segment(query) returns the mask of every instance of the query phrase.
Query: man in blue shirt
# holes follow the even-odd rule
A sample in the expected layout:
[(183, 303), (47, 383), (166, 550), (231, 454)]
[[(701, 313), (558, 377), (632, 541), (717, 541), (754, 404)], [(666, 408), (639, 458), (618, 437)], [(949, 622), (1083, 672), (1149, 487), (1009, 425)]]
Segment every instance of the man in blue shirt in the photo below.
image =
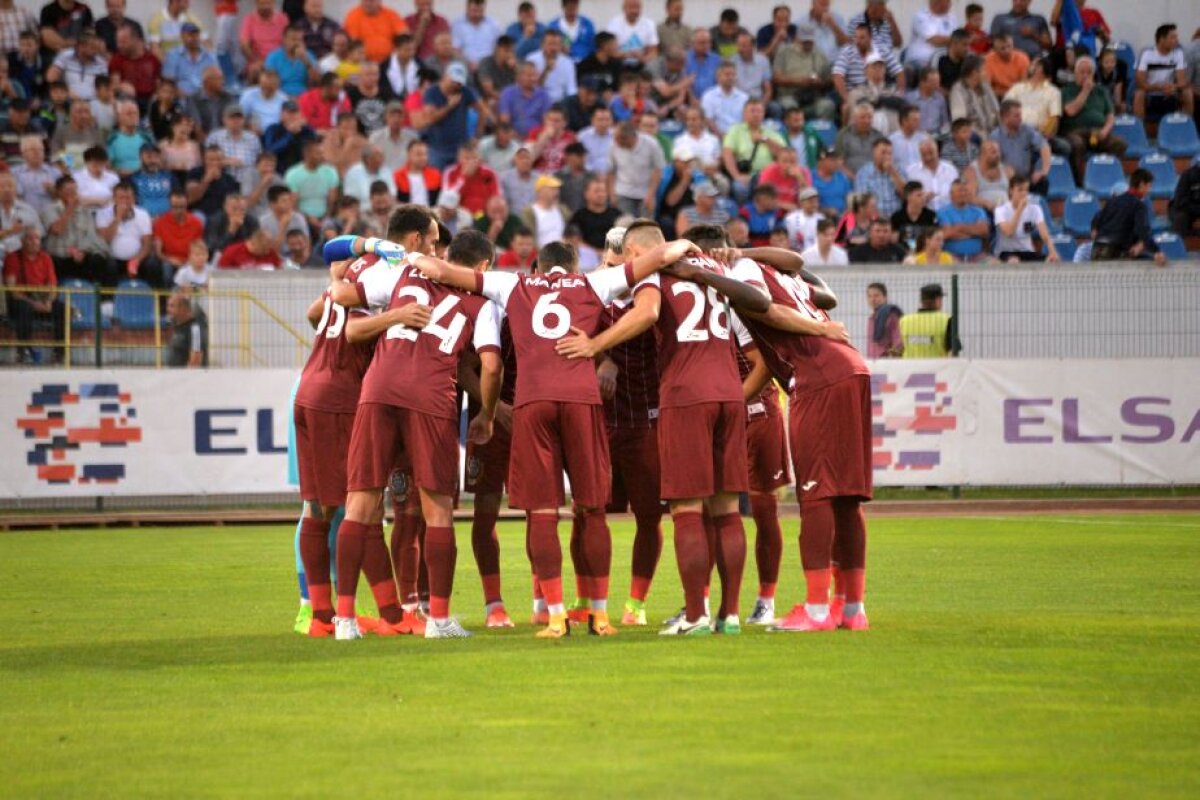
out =
[(722, 59), (719, 55), (712, 51), (711, 42), (711, 34), (706, 28), (700, 28), (693, 33), (692, 48), (687, 52), (684, 73), (694, 77), (692, 91), (695, 97), (702, 97), (704, 93), (716, 85), (717, 81), (717, 71)]
[(306, 91), (311, 80), (316, 77), (316, 62), (313, 56), (304, 46), (303, 31), (299, 26), (290, 26), (285, 30), (283, 44), (268, 55), (263, 66), (274, 71), (279, 77), (281, 90), (291, 98), (297, 98)]
[(170, 209), (169, 199), (172, 192), (181, 188), (173, 173), (161, 169), (162, 159), (159, 147), (151, 142), (140, 147), (141, 169), (133, 174), (130, 179), (135, 189), (137, 205), (142, 208), (153, 218), (159, 217)]
[(459, 147), (469, 139), (474, 132), (468, 130), (468, 110), (474, 108), (478, 114), (477, 129), (481, 128), (485, 118), (483, 109), (476, 93), (466, 85), (468, 81), (467, 69), (463, 64), (456, 62), (448, 66), (439, 82), (428, 87), (423, 94), (424, 103), (429, 112), (428, 122), (424, 134), (424, 139), (428, 146), (430, 164), (439, 170), (444, 169), (456, 162)]
[(542, 117), (552, 104), (548, 92), (538, 85), (538, 71), (536, 65), (523, 61), (519, 66), (515, 83), (505, 88), (500, 94), (497, 105), (499, 122), (509, 122), (522, 140), (526, 138), (533, 128), (541, 124)]
[(536, 10), (533, 3), (527, 1), (521, 3), (518, 7), (517, 13), (518, 19), (507, 27), (506, 34), (515, 41), (515, 52), (518, 60), (523, 60), (540, 48), (543, 35), (545, 31), (545, 25), (536, 19)]
[(187, 22), (181, 26), (182, 46), (171, 49), (166, 57), (162, 72), (163, 77), (174, 80), (180, 93), (185, 96), (191, 96), (200, 90), (204, 71), (210, 66), (219, 67), (216, 55), (210, 50), (202, 48), (200, 43), (201, 35), (199, 27), (193, 23)]
[(589, 18), (579, 15), (580, 0), (562, 0), (562, 16), (550, 22), (548, 27), (561, 32), (569, 55), (577, 64), (595, 53), (595, 43), (596, 31), (593, 23)]
[(950, 202), (937, 213), (945, 241), (944, 250), (964, 262), (978, 259), (984, 251), (985, 240), (990, 236), (989, 214), (982, 208), (968, 203), (969, 188), (964, 180), (960, 178), (951, 183)]
[(837, 218), (846, 211), (846, 195), (852, 191), (852, 186), (841, 166), (841, 157), (835, 150), (825, 150), (821, 154), (812, 177), (813, 188), (818, 192), (820, 207), (827, 216)]
[(451, 25), (453, 47), (466, 59), (471, 69), (475, 69), (481, 60), (494, 52), (496, 41), (503, 33), (499, 24), (486, 15), (486, 0), (468, 0), (465, 15), (454, 21)]

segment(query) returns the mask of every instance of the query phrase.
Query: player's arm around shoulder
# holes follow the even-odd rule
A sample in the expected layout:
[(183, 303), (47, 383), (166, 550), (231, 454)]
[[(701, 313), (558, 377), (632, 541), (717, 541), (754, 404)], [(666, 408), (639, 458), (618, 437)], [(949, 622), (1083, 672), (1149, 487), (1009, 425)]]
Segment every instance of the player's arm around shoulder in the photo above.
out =
[(734, 277), (728, 276), (685, 259), (674, 264), (667, 270), (667, 274), (711, 288), (726, 297), (735, 309), (748, 313), (765, 313), (771, 305), (770, 296), (760, 289)]
[[(572, 326), (570, 334), (560, 339), (556, 344), (556, 352), (560, 355), (571, 359), (596, 357), (618, 345), (639, 336), (657, 323), (661, 307), (661, 293), (657, 274), (652, 274), (633, 287), (633, 306), (616, 323), (593, 337), (588, 336), (582, 329)], [(613, 267), (605, 272), (615, 272), (617, 268)], [(629, 270), (628, 263), (623, 269)]]

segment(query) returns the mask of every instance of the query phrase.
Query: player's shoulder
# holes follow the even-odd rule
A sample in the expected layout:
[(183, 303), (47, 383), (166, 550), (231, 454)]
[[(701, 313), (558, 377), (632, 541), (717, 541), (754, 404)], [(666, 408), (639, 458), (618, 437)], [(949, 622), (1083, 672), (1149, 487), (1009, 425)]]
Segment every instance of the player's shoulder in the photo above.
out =
[(356, 281), (366, 272), (380, 262), (380, 257), (372, 253), (360, 256), (356, 259), (347, 267), (346, 276), (347, 280)]

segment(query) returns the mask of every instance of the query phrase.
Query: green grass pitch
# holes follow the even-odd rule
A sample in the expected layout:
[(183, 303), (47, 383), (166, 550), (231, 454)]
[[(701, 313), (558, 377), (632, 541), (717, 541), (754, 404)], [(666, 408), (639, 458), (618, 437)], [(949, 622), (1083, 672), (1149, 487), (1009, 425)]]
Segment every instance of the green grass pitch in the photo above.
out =
[[(508, 633), (483, 631), (480, 594), (465, 524), (461, 524), (455, 611), (478, 636), (466, 642), (371, 638), (353, 643), (306, 639), (289, 632), (295, 609), (291, 529), (280, 526), (0, 534), (0, 575), (5, 612), (0, 623), (0, 796), (11, 797), (551, 797), (1200, 797), (1200, 516), (1141, 516), (879, 519), (871, 523), (868, 605), (874, 630), (863, 634), (775, 635), (752, 629), (739, 638), (660, 640), (654, 625), (609, 639), (534, 640), (528, 621), (528, 572), (519, 525), (502, 525), (506, 596), (519, 628)], [(677, 609), (681, 597), (669, 539), (648, 610), (653, 623)], [(801, 593), (794, 520), (789, 520), (779, 605), (784, 611)], [(631, 525), (614, 524), (614, 606), (626, 597)], [(747, 610), (757, 587), (750, 560), (742, 603)]]

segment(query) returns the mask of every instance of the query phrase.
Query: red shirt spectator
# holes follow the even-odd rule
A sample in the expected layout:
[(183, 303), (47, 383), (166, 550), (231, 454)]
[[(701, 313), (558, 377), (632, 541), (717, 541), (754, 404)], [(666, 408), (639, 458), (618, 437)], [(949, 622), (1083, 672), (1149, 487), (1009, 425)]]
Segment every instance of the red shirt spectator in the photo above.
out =
[(523, 259), (513, 248), (500, 254), (497, 259), (496, 264), (497, 268), (506, 270), (523, 272), (527, 273), (531, 271), (537, 255), (536, 249), (532, 249)]
[(535, 155), (534, 169), (547, 173), (553, 173), (562, 169), (565, 163), (565, 151), (568, 145), (576, 141), (575, 133), (567, 128), (565, 115), (559, 109), (552, 109), (546, 113), (543, 124), (531, 129), (526, 141)]
[(253, 55), (256, 62), (261, 62), (274, 50), (282, 46), (285, 30), (288, 24), (288, 18), (283, 12), (275, 8), (272, 0), (256, 0), (254, 12), (248, 14), (243, 18), (239, 34), (239, 41), (243, 48), (243, 52), (248, 49)]
[(177, 265), (186, 263), (191, 242), (203, 238), (204, 227), (199, 218), (185, 210), (180, 215), (175, 209), (155, 219), (152, 227), (154, 238), (158, 244), (161, 257)]
[(22, 248), (8, 254), (3, 260), (3, 281), (6, 286), (39, 287), (53, 288), (57, 286), (57, 279), (53, 261), (47, 252), (40, 250), (33, 256), (27, 256)]
[(315, 130), (320, 131), (334, 127), (336, 116), (352, 113), (348, 96), (341, 89), (340, 82), (334, 75), (325, 75), (320, 86), (310, 89), (301, 94), (298, 100), (299, 109), (306, 123)]
[(217, 264), (218, 269), (261, 269), (267, 266), (278, 270), (282, 265), (282, 260), (280, 254), (272, 248), (261, 237), (254, 236), (250, 238), (230, 245), (223, 250)]
[(109, 63), (109, 73), (116, 81), (130, 83), (138, 99), (145, 99), (153, 96), (157, 87), (162, 70), (161, 61), (151, 52), (142, 46), (140, 56), (134, 56), (119, 52), (113, 55)]
[(794, 209), (798, 204), (798, 197), (799, 191), (812, 185), (811, 172), (805, 167), (800, 166), (793, 157), (790, 164), (774, 162), (763, 168), (759, 176), (758, 185), (770, 184), (775, 187), (780, 206), (786, 209)]
[(472, 157), (470, 161), (464, 161), (462, 154), (458, 163), (447, 169), (442, 184), (457, 191), (460, 196), (460, 206), (467, 209), (476, 217), (484, 213), (488, 199), (501, 194), (501, 189), (498, 177), (491, 168), (481, 163), (478, 155), (471, 151)]
[(438, 33), (451, 33), (451, 28), (447, 19), (433, 12), (433, 0), (415, 0), (416, 13), (409, 15), (404, 18), (417, 46), (417, 57), (424, 62), (434, 56), (433, 42)]

